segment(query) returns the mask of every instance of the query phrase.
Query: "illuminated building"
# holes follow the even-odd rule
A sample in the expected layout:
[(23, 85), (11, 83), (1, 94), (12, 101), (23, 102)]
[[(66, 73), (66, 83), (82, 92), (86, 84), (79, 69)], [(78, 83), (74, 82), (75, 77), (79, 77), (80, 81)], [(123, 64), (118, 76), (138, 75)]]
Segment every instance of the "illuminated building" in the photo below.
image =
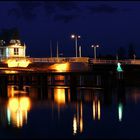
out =
[(4, 58), (17, 57), (25, 57), (26, 46), (25, 43), (21, 42), (20, 37), (19, 39), (19, 34), (17, 30), (18, 29), (11, 29), (9, 30), (4, 30), (0, 36), (0, 58)]
[(8, 30), (4, 30), (0, 36), (0, 57), (4, 62), (8, 64), (8, 67), (26, 67), (28, 66), (30, 62), (26, 57), (26, 47), (25, 43), (23, 43), (20, 39), (19, 34), (17, 30), (18, 29), (12, 29)]

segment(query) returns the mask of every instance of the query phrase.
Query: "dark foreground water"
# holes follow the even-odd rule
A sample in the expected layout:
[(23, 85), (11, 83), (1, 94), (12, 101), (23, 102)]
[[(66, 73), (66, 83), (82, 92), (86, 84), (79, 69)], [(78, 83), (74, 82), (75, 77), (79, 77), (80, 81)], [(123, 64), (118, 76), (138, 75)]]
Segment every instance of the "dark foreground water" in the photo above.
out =
[[(122, 77), (113, 77), (113, 75), (94, 75), (82, 75), (78, 76), (76, 75), (72, 78), (68, 77), (68, 74), (66, 77), (61, 75), (50, 77), (47, 79), (48, 81), (42, 83), (37, 81), (41, 80), (35, 76), (31, 79), (36, 79), (31, 82), (27, 77), (21, 77), (27, 82), (15, 80), (13, 81), (8, 80), (7, 85), (2, 82), (2, 86), (0, 86), (0, 90), (3, 95), (7, 95), (7, 97), (3, 96), (0, 97), (0, 138), (56, 138), (87, 138), (140, 138), (140, 86), (138, 86), (138, 80), (136, 86), (135, 84), (131, 85), (126, 84)], [(70, 84), (67, 83), (71, 80)]]

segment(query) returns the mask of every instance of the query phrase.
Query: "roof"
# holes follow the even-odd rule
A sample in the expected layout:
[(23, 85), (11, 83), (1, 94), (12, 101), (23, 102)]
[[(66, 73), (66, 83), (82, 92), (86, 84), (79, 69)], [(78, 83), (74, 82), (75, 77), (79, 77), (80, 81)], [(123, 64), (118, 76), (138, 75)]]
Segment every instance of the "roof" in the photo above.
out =
[[(12, 45), (16, 43), (18, 43), (18, 41), (20, 41), (20, 45), (22, 45), (23, 47), (24, 44), (21, 40), (18, 29), (17, 28), (14, 28), (10, 29), (2, 29), (0, 35), (0, 41), (1, 39), (0, 44), (1, 46), (5, 46)], [(10, 40), (14, 40), (17, 42), (12, 41)]]

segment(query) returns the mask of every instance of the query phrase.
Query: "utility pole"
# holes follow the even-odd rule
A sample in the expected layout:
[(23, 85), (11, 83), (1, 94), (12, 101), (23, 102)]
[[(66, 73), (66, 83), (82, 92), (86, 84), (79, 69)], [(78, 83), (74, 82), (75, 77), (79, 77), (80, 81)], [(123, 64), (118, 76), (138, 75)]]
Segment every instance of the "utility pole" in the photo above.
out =
[(59, 56), (59, 51), (58, 44), (58, 40), (57, 42), (57, 59)]
[(79, 46), (79, 57), (81, 57), (81, 52), (82, 54), (81, 50), (81, 46)]
[(52, 59), (52, 41), (50, 39), (50, 56)]

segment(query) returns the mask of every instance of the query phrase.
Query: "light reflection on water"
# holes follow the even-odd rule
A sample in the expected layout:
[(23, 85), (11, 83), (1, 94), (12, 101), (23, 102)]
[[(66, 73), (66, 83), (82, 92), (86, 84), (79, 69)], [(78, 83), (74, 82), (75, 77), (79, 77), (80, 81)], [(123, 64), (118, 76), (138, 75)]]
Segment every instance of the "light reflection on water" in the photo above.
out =
[(31, 106), (31, 102), (29, 97), (13, 97), (8, 99), (7, 110), (7, 114), (8, 124), (11, 125), (11, 123), (14, 127), (18, 127), (19, 128), (23, 126), (25, 122), (26, 125), (27, 123), (28, 111), (30, 110)]
[[(0, 111), (1, 117), (1, 121), (4, 125), (0, 127), (2, 129), (8, 130), (7, 127), (13, 127), (10, 129), (16, 129), (22, 132), (19, 137), (29, 138), (29, 133), (31, 138), (70, 138), (80, 137), (87, 138), (106, 138), (115, 137), (119, 138), (123, 136), (125, 138), (129, 136), (134, 137), (140, 137), (138, 132), (140, 123), (139, 120), (140, 115), (139, 111), (140, 103), (140, 87), (127, 87), (120, 85), (117, 87), (113, 87), (93, 88), (96, 86), (90, 87), (80, 87), (75, 89), (65, 86), (53, 86), (48, 87), (45, 85), (26, 85), (9, 84), (7, 87), (7, 91), (8, 99), (0, 98), (1, 109)], [(57, 85), (59, 80), (62, 84), (62, 75), (61, 78), (57, 78)], [(129, 124), (132, 119), (134, 124), (134, 125)], [(132, 133), (128, 133), (131, 129)], [(6, 133), (10, 136), (9, 132)], [(118, 130), (120, 133), (118, 136)], [(126, 122), (127, 126), (124, 125)], [(106, 129), (108, 131), (105, 133)]]

